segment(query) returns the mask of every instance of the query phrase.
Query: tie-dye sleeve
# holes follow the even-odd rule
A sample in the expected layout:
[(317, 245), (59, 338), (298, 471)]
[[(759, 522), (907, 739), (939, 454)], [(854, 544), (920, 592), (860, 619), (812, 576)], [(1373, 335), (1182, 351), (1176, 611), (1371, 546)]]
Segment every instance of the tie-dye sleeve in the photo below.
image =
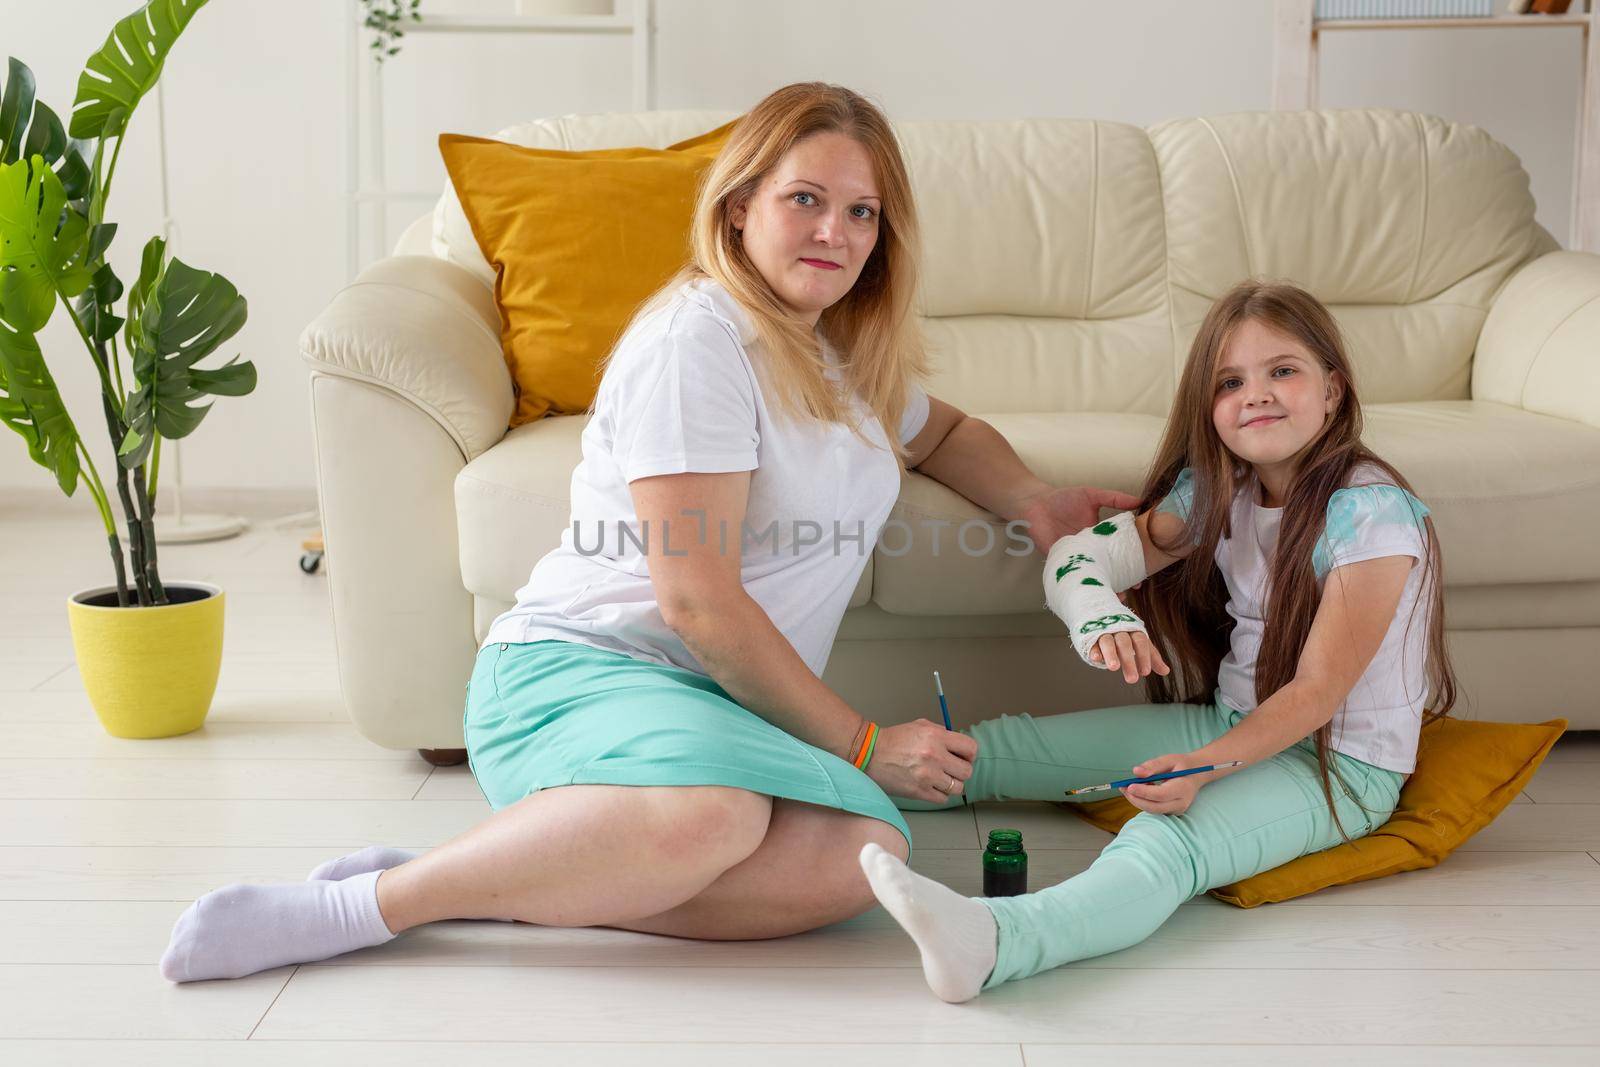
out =
[(1427, 555), (1427, 533), (1423, 519), (1431, 510), (1410, 493), (1394, 485), (1374, 484), (1344, 488), (1333, 493), (1327, 506), (1325, 527), (1314, 546), (1313, 563), (1316, 576), (1319, 580), (1335, 567), (1390, 555), (1408, 555), (1422, 561)]
[(1179, 472), (1172, 489), (1157, 505), (1155, 511), (1171, 513), (1184, 522), (1188, 522), (1193, 509), (1194, 477), (1192, 469), (1185, 467)]

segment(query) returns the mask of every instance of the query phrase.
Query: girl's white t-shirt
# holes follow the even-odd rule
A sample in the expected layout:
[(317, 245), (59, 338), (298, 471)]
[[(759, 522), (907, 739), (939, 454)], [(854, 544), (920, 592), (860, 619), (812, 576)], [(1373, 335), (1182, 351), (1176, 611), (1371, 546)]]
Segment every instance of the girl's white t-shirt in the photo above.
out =
[[(663, 531), (639, 522), (627, 485), (638, 478), (679, 473), (752, 472), (743, 530), (711, 527), (702, 516), (669, 517), (664, 551), (680, 552), (699, 539), (741, 556), (741, 583), (815, 674), (822, 675), (843, 614), (900, 489), (900, 471), (879, 421), (857, 395), (849, 399), (862, 436), (846, 425), (792, 418), (765, 399), (761, 349), (746, 311), (717, 283), (699, 278), (633, 324), (619, 341), (597, 392), (595, 410), (581, 437), (582, 456), (571, 481), (571, 519), (558, 546), (537, 562), (514, 607), (494, 620), (482, 644), (556, 639), (575, 642), (705, 674), (704, 668), (663, 620), (640, 542), (660, 548)], [(912, 385), (897, 433), (906, 444), (925, 426), (930, 406), (926, 391)], [(837, 355), (824, 346), (829, 378), (839, 380)]]
[[(1431, 620), (1432, 576), (1423, 584), (1428, 508), (1410, 494), (1389, 482), (1382, 469), (1362, 464), (1329, 500), (1324, 530), (1314, 545), (1313, 566), (1320, 594), (1332, 569), (1393, 554), (1414, 557), (1399, 605), (1376, 654), (1332, 720), (1331, 748), (1367, 763), (1406, 774), (1413, 772), (1426, 696), (1426, 642)], [(1270, 565), (1277, 541), (1283, 508), (1262, 507), (1260, 482), (1253, 476), (1232, 500), (1231, 536), (1219, 540), (1214, 556), (1230, 595), (1225, 609), (1235, 620), (1228, 653), (1220, 665), (1215, 700), (1245, 713), (1256, 709), (1255, 669), (1265, 630)], [(1192, 472), (1186, 468), (1160, 507), (1188, 519), (1193, 493)]]

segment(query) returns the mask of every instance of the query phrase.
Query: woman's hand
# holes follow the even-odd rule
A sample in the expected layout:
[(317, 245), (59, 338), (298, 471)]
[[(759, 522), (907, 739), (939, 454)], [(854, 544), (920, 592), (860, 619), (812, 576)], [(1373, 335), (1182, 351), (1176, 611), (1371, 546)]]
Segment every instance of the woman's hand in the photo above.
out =
[[(1133, 784), (1122, 788), (1123, 795), (1140, 810), (1158, 814), (1181, 814), (1189, 808), (1208, 775), (1196, 774), (1159, 782)], [(1169, 754), (1156, 757), (1132, 768), (1133, 776), (1145, 776), (1208, 765), (1190, 754)]]
[(1016, 518), (1027, 523), (1029, 537), (1040, 555), (1046, 555), (1059, 538), (1077, 533), (1098, 522), (1101, 508), (1110, 508), (1120, 511), (1136, 508), (1140, 502), (1138, 497), (1110, 490), (1088, 487), (1049, 488), (1020, 500), (1016, 506)]
[(921, 719), (905, 724), (881, 728), (875, 748), (866, 772), (888, 795), (939, 803), (948, 797), (961, 794), (973, 771), (972, 762), (977, 752), (977, 742), (967, 735), (946, 730), (930, 721)]
[(1119, 632), (1102, 636), (1088, 656), (1094, 663), (1105, 663), (1111, 670), (1120, 670), (1128, 683), (1134, 683), (1153, 672), (1163, 676), (1168, 675), (1171, 671), (1145, 632)]

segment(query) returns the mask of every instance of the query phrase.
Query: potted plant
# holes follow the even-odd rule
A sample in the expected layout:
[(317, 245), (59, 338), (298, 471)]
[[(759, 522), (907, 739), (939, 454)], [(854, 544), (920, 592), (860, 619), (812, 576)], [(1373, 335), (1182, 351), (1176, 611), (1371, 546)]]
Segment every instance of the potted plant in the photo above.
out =
[[(24, 438), (31, 458), (50, 471), (64, 494), (85, 488), (105, 528), (116, 584), (80, 591), (68, 601), (76, 659), (93, 707), (108, 732), (123, 737), (168, 737), (199, 728), (209, 708), (220, 668), (224, 598), (220, 589), (202, 582), (163, 582), (158, 565), (154, 507), (162, 439), (188, 436), (211, 408), (193, 403), (207, 396), (245, 396), (257, 383), (254, 365), (236, 359), (209, 370), (194, 366), (237, 332), (246, 320), (246, 301), (226, 279), (171, 258), (159, 236), (144, 245), (138, 277), (117, 314), (124, 287), (105, 257), (118, 228), (105, 220), (106, 205), (130, 117), (161, 75), (164, 58), (205, 0), (153, 0), (116, 24), (103, 47), (90, 56), (78, 82), (69, 128), (35, 94), (35, 79), (27, 65), (12, 57), (0, 103), (0, 421)], [(99, 379), (99, 419), (110, 437), (117, 462), (111, 487), (101, 478), (44, 358), (37, 336), (57, 309), (71, 320)], [(113, 512), (113, 492), (127, 533), (127, 560)]]

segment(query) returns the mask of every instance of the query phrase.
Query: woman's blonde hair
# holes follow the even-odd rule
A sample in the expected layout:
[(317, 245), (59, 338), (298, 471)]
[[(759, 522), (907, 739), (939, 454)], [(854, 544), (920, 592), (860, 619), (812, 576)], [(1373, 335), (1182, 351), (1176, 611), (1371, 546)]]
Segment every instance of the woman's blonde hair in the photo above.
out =
[[(739, 120), (700, 184), (690, 233), (691, 259), (641, 310), (641, 315), (660, 305), (684, 283), (707, 277), (723, 287), (748, 313), (765, 354), (764, 367), (780, 411), (830, 422), (848, 422), (847, 391), (855, 392), (882, 423), (891, 449), (903, 463), (904, 453), (897, 432), (909, 385), (927, 374), (925, 349), (912, 310), (918, 283), (920, 239), (909, 179), (893, 132), (883, 113), (863, 96), (840, 86), (812, 82), (789, 85), (770, 94)], [(733, 209), (753, 196), (762, 181), (798, 142), (828, 131), (848, 136), (865, 148), (872, 161), (881, 199), (878, 240), (852, 289), (822, 313), (815, 332), (784, 305), (746, 253), (732, 221)], [(818, 333), (837, 351), (844, 390), (834, 387), (826, 377)]]

